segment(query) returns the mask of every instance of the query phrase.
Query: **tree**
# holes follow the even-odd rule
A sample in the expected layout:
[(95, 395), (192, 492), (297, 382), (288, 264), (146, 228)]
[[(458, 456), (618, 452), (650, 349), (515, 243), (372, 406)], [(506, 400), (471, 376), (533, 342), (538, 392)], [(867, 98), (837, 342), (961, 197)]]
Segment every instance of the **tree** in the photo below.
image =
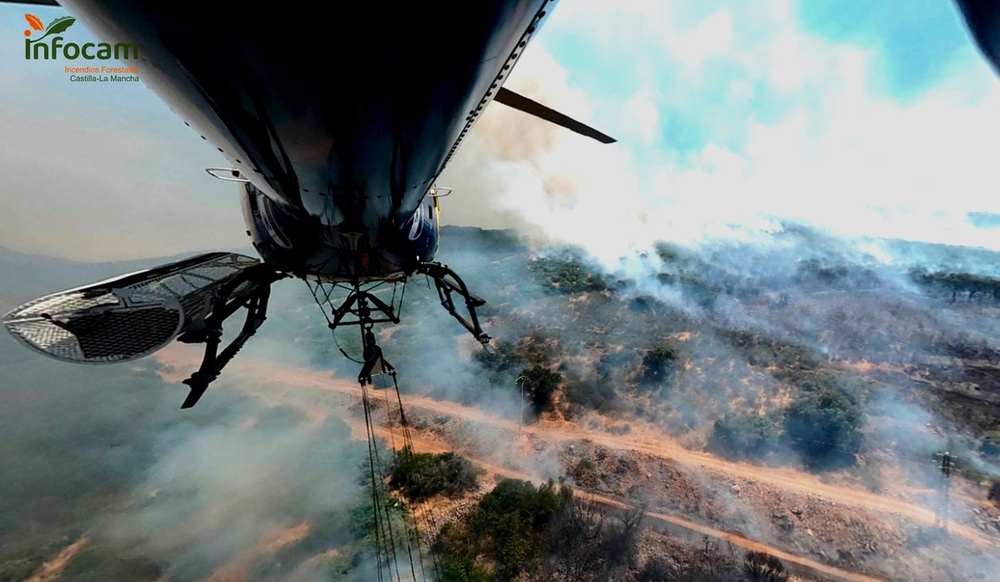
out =
[(393, 488), (400, 490), (412, 501), (421, 501), (442, 492), (451, 497), (476, 488), (478, 475), (485, 471), (473, 466), (469, 460), (452, 452), (436, 454), (405, 452), (399, 455), (391, 473), (390, 484)]
[(712, 448), (725, 456), (740, 458), (760, 458), (772, 450), (777, 441), (779, 431), (777, 426), (773, 420), (766, 416), (754, 413), (727, 413), (723, 418), (715, 422), (711, 444)]
[(836, 464), (851, 464), (862, 443), (862, 436), (859, 430), (863, 422), (863, 411), (858, 398), (854, 391), (836, 384), (824, 384), (807, 391), (787, 408), (785, 414), (785, 431), (793, 446), (805, 456), (807, 463), (813, 465)]
[(639, 380), (639, 384), (646, 387), (660, 387), (668, 381), (675, 367), (677, 358), (676, 353), (671, 346), (662, 345), (649, 350), (643, 358), (641, 366), (641, 374)]
[(459, 527), (465, 532), (463, 536), (451, 535), (452, 545), (445, 548), (445, 554), (473, 556), (484, 554), (493, 559), (495, 579), (508, 580), (515, 578), (519, 572), (540, 555), (544, 547), (545, 532), (560, 509), (570, 498), (551, 482), (537, 488), (530, 482), (511, 479), (505, 479), (481, 499), (477, 507)]
[(524, 384), (536, 415), (541, 413), (551, 407), (553, 395), (561, 382), (563, 377), (560, 373), (539, 365), (535, 365), (522, 371), (521, 376), (525, 377)]

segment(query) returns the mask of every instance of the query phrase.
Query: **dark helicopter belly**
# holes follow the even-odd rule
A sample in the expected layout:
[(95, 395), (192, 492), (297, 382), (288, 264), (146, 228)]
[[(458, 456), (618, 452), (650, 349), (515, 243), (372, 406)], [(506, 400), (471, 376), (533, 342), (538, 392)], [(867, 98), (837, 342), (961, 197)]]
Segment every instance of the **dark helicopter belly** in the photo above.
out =
[(292, 0), (253, 4), (231, 0), (207, 1), (136, 2), (131, 0), (66, 0), (67, 8), (103, 39), (139, 44), (140, 78), (231, 161), (258, 190), (296, 217), (296, 228), (327, 230), (314, 236), (332, 249), (346, 246), (340, 233), (360, 233), (370, 247), (378, 247), (383, 230), (402, 230), (457, 145), (490, 100), (543, 15), (546, 0), (477, 0), (473, 2), (365, 2), (316, 4)]

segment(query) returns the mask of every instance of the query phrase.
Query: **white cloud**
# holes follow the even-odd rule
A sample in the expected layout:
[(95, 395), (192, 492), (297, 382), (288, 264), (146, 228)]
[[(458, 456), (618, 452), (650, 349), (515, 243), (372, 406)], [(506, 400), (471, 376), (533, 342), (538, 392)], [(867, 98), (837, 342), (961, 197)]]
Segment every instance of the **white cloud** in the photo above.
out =
[(705, 60), (712, 56), (726, 54), (731, 50), (732, 40), (732, 20), (728, 10), (724, 9), (714, 13), (699, 23), (688, 33), (680, 37), (679, 42), (671, 43), (674, 56), (688, 68), (697, 68), (704, 64)]
[(659, 112), (652, 97), (646, 94), (636, 94), (629, 99), (625, 105), (630, 133), (636, 136), (640, 144), (647, 147), (652, 146), (660, 128)]
[[(556, 73), (545, 45), (549, 30), (585, 35), (605, 67), (617, 61), (635, 72), (630, 93), (615, 87), (587, 95), (597, 119), (614, 122), (600, 129), (624, 139), (620, 145), (601, 146), (529, 118), (497, 117), (502, 114), (489, 110), (467, 146), (472, 152), (490, 152), (497, 140), (497, 125), (524, 138), (504, 159), (504, 172), (517, 178), (501, 185), (477, 182), (478, 172), (496, 173), (488, 155), (454, 173), (475, 192), (488, 192), (493, 204), (556, 239), (582, 245), (605, 258), (664, 239), (694, 241), (713, 236), (745, 236), (748, 231), (775, 228), (773, 217), (790, 218), (848, 235), (889, 236), (1000, 248), (1000, 242), (965, 223), (966, 211), (1000, 212), (994, 156), (1000, 149), (1000, 89), (988, 69), (975, 62), (956, 62), (942, 81), (925, 93), (900, 102), (882, 93), (872, 50), (815, 37), (801, 29), (788, 2), (762, 11), (737, 4), (703, 15), (680, 14), (675, 3), (623, 3), (620, 13), (597, 1), (560, 5), (511, 78), (540, 87), (549, 95), (579, 95), (576, 79), (601, 73), (592, 62), (568, 62)], [(698, 129), (702, 143), (674, 145), (667, 118)], [(546, 77), (537, 79), (530, 63), (537, 58), (546, 62)], [(543, 131), (547, 137), (542, 148), (522, 142)], [(659, 135), (651, 129), (666, 131), (666, 146), (652, 147)], [(551, 184), (564, 185), (555, 196)]]

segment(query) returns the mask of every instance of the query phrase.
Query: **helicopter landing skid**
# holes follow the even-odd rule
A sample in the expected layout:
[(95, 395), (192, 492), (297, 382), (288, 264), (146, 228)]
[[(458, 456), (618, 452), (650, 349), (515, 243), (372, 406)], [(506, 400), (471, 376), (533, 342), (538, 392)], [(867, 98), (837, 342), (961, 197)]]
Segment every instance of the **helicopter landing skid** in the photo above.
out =
[[(224, 286), (214, 300), (211, 313), (198, 328), (189, 330), (176, 339), (184, 343), (206, 343), (201, 367), (182, 383), (190, 387), (190, 391), (181, 408), (185, 409), (193, 407), (229, 362), (265, 321), (271, 283), (289, 276), (262, 265), (246, 270)], [(247, 309), (246, 319), (240, 333), (219, 353), (219, 348), (223, 333), (223, 323), (242, 307)]]
[[(476, 308), (485, 305), (485, 300), (471, 293), (465, 283), (455, 272), (445, 265), (437, 262), (420, 263), (415, 272), (427, 275), (433, 279), (442, 305), (445, 309), (451, 315), (461, 324), (489, 351), (490, 336), (483, 331), (479, 322)], [(452, 298), (453, 292), (465, 299), (465, 305), (469, 315), (468, 319), (459, 313)]]

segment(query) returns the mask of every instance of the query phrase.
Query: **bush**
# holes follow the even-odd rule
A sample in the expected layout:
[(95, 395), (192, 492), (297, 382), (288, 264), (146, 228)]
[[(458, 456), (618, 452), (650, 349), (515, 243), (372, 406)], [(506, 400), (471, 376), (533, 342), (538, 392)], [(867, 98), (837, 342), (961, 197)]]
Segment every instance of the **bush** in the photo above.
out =
[(645, 387), (654, 387), (658, 388), (668, 382), (676, 366), (677, 356), (676, 352), (669, 346), (659, 346), (650, 350), (643, 358), (641, 365), (641, 374), (639, 380), (639, 385)]
[(441, 582), (492, 582), (494, 579), (485, 568), (477, 564), (471, 559), (466, 558), (464, 559), (451, 559), (446, 561), (441, 564)]
[(667, 560), (662, 557), (653, 555), (648, 559), (639, 573), (636, 578), (637, 582), (661, 582), (678, 579), (676, 573)]
[(829, 385), (820, 383), (808, 390), (785, 410), (785, 431), (793, 446), (804, 455), (807, 463), (811, 465), (840, 464), (853, 464), (854, 458), (862, 443), (862, 436), (859, 429), (863, 423), (863, 410), (855, 391), (839, 385)]
[[(457, 563), (456, 569), (462, 572), (461, 567), (473, 565), (477, 557), (483, 556), (494, 565), (493, 579), (506, 580), (512, 579), (540, 555), (548, 546), (546, 533), (553, 519), (571, 497), (565, 489), (557, 489), (552, 482), (537, 488), (529, 482), (506, 478), (480, 500), (475, 509), (462, 520), (447, 524), (442, 529), (435, 548), (449, 561)], [(454, 580), (477, 580), (459, 577)]]
[(550, 368), (557, 350), (543, 334), (536, 330), (528, 335), (522, 337), (515, 341), (498, 341), (495, 355), (482, 350), (477, 350), (472, 357), (486, 371), (492, 385), (513, 390), (518, 390), (515, 380), (519, 374), (524, 375), (526, 369), (540, 368)]
[(524, 379), (524, 388), (529, 397), (536, 415), (551, 408), (554, 394), (562, 380), (561, 374), (539, 365), (535, 365), (520, 372)]
[(476, 488), (478, 476), (484, 471), (476, 467), (467, 459), (452, 452), (438, 454), (418, 453), (404, 453), (398, 456), (390, 477), (390, 486), (403, 492), (410, 500), (419, 502), (439, 494), (455, 496)]
[(602, 413), (609, 413), (617, 409), (616, 394), (611, 383), (597, 379), (588, 379), (584, 380), (567, 381), (564, 391), (565, 399), (570, 404), (586, 409), (595, 410)]
[(635, 567), (635, 541), (644, 513), (639, 509), (611, 514), (605, 506), (575, 498), (569, 488), (550, 483), (537, 488), (529, 482), (508, 479), (501, 482), (469, 513), (457, 521), (444, 524), (434, 548), (450, 567), (450, 577), (441, 578), (461, 582), (477, 582), (484, 573), (491, 580), (515, 580), (523, 572), (532, 572), (531, 580), (599, 580), (620, 579), (625, 569)]
[(577, 486), (590, 489), (596, 489), (599, 485), (597, 468), (593, 461), (588, 458), (583, 458), (568, 470), (568, 476), (571, 477)]
[(789, 580), (789, 575), (785, 570), (781, 561), (772, 555), (762, 552), (751, 551), (747, 553), (744, 559), (744, 572), (750, 582), (784, 582)]
[(547, 289), (553, 292), (569, 294), (591, 291), (604, 291), (607, 287), (607, 282), (603, 276), (591, 272), (581, 263), (575, 259), (567, 260), (541, 259), (529, 262), (529, 267), (535, 275), (536, 279), (545, 285)]
[(776, 444), (779, 432), (778, 427), (774, 421), (766, 416), (753, 413), (727, 413), (723, 418), (715, 421), (711, 445), (713, 449), (725, 456), (739, 458), (760, 458), (770, 452)]
[(990, 457), (1000, 457), (1000, 431), (994, 431), (987, 432), (979, 448), (979, 449), (982, 454)]

